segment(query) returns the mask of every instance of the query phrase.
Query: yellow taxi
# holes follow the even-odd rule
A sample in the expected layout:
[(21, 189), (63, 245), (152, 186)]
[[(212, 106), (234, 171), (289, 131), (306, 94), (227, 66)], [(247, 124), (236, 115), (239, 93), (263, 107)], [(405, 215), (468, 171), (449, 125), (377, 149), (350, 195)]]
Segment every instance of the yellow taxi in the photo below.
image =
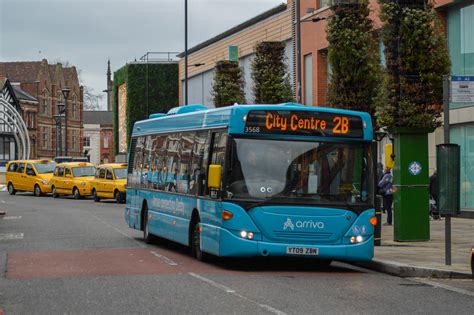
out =
[(11, 161), (6, 165), (6, 181), (9, 194), (13, 195), (18, 191), (26, 191), (33, 192), (35, 196), (41, 196), (42, 194), (51, 192), (51, 186), (50, 181), (53, 175), (53, 171), (55, 167), (56, 163), (50, 160), (17, 160)]
[(54, 170), (53, 176), (51, 179), (51, 189), (53, 198), (56, 198), (60, 195), (73, 195), (75, 199), (79, 199), (85, 196), (91, 196), (90, 187), (90, 183), (94, 178), (96, 168), (93, 164), (85, 162), (70, 162), (68, 163), (63, 163), (57, 164)]
[(123, 203), (125, 200), (127, 177), (127, 164), (117, 163), (112, 163), (108, 164), (98, 165), (94, 179), (91, 183), (91, 193), (94, 197), (94, 201), (98, 202), (102, 199), (115, 199), (117, 203)]

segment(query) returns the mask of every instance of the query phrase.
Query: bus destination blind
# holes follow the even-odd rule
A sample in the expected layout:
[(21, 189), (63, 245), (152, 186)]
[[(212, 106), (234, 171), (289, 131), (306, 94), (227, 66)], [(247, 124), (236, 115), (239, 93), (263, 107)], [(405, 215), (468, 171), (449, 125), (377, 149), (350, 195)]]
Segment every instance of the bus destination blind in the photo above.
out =
[(357, 116), (332, 113), (309, 111), (286, 111), (282, 110), (274, 111), (265, 111), (250, 111), (247, 116), (244, 132), (247, 134), (281, 134), (330, 137), (353, 138), (363, 138), (363, 123), (362, 118)]

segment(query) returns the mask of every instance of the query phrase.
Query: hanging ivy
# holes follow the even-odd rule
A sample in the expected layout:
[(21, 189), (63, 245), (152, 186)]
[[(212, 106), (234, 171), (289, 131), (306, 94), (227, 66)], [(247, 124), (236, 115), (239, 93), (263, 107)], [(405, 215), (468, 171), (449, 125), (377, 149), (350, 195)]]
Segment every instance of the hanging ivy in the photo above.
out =
[(212, 94), (215, 107), (222, 107), (232, 105), (236, 103), (241, 104), (245, 104), (244, 83), (241, 70), (237, 61), (231, 61), (223, 60), (216, 63), (216, 68), (214, 77), (214, 81), (212, 86), (213, 90)]
[(381, 7), (381, 20), (385, 23), (381, 33), (385, 47), (387, 70), (387, 75), (384, 79), (384, 94), (377, 110), (379, 124), (388, 127), (414, 127), (431, 129), (441, 125), (440, 117), (442, 110), (442, 76), (449, 74), (450, 63), (446, 40), (444, 34), (440, 29), (439, 23), (431, 5), (427, 0), (401, 0), (397, 1), (379, 0)]
[(256, 45), (255, 50), (256, 54), (252, 64), (252, 76), (254, 83), (254, 88), (255, 104), (275, 104), (292, 101), (294, 100), (286, 65), (285, 62), (285, 42), (262, 42)]
[(328, 56), (331, 67), (330, 81), (328, 87), (328, 102), (332, 107), (363, 111), (374, 114), (377, 96), (380, 88), (380, 61), (378, 45), (372, 21), (369, 17), (370, 11), (367, 0), (355, 1), (336, 1), (332, 8), (333, 14), (329, 19), (327, 27), (328, 51)]
[(178, 86), (178, 64), (174, 63), (164, 64), (159, 64), (133, 63), (125, 66), (114, 72), (114, 154), (118, 154), (118, 87), (126, 82), (127, 95), (126, 106), (126, 119), (127, 143), (129, 143), (134, 123), (139, 120), (147, 119), (150, 114), (155, 113), (164, 113), (173, 107), (178, 106)]

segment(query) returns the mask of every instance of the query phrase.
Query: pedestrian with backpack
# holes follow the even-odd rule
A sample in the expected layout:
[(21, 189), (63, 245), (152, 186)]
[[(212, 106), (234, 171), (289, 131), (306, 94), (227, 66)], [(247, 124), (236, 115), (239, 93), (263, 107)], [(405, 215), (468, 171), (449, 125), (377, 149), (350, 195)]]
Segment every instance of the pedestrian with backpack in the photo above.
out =
[(393, 196), (394, 188), (393, 190), (391, 169), (386, 166), (382, 178), (379, 180), (378, 185), (379, 191), (382, 196), (383, 200), (383, 209), (387, 214), (387, 222), (382, 225), (392, 225), (392, 212)]

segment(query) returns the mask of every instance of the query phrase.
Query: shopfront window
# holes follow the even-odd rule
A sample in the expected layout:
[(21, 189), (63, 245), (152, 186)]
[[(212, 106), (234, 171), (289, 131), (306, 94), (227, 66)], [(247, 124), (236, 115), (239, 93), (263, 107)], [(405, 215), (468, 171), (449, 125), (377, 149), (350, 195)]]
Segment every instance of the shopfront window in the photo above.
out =
[(450, 134), (451, 142), (460, 145), (461, 171), (461, 208), (467, 208), (474, 209), (474, 124), (465, 124), (467, 125), (456, 126), (452, 126)]

